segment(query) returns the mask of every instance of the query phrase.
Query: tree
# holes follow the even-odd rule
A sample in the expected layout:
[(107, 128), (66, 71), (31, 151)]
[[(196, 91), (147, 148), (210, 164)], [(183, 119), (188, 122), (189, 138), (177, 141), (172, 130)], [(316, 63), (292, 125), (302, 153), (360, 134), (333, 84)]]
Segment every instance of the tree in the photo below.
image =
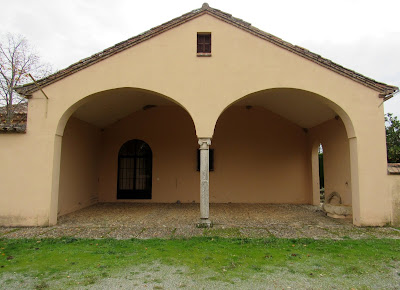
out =
[(397, 116), (393, 116), (392, 112), (385, 115), (386, 128), (386, 132), (387, 154), (387, 159), (389, 163), (399, 163), (400, 161), (400, 120), (398, 120)]
[(16, 87), (32, 81), (28, 74), (30, 74), (35, 78), (39, 79), (49, 74), (51, 70), (49, 65), (41, 62), (39, 56), (29, 44), (26, 38), (20, 35), (8, 34), (0, 38), (0, 106), (5, 108), (4, 120), (0, 120), (4, 122), (6, 126), (10, 126), (13, 124), (14, 114), (18, 106), (26, 100), (14, 91), (15, 86)]

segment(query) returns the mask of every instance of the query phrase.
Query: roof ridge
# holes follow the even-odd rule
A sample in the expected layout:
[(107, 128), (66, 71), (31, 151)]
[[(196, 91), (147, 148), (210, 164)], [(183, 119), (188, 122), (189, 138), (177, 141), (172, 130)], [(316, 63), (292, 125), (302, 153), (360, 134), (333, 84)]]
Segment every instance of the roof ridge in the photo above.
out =
[[(271, 34), (252, 26), (250, 23), (238, 18), (233, 17), (232, 15), (217, 9), (210, 7), (207, 3), (203, 3), (202, 7), (191, 11), (153, 28), (126, 40), (118, 43), (99, 52), (72, 64), (64, 69), (60, 70), (49, 76), (37, 81), (38, 85), (42, 87), (49, 85), (87, 67), (157, 35), (184, 23), (202, 15), (208, 13), (221, 20), (244, 30), (252, 34), (305, 58), (364, 85), (380, 93), (381, 98), (387, 95), (396, 93), (400, 88), (376, 81), (352, 70), (346, 68), (334, 62), (308, 50), (300, 46), (289, 43)], [(35, 83), (28, 83), (15, 89), (20, 95), (29, 96), (39, 89)]]

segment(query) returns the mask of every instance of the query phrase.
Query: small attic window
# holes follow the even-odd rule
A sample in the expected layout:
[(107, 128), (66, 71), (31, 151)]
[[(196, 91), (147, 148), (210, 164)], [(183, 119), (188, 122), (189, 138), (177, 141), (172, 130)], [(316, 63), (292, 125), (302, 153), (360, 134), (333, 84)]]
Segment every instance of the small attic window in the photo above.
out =
[(211, 56), (211, 33), (197, 33), (197, 55), (200, 56)]

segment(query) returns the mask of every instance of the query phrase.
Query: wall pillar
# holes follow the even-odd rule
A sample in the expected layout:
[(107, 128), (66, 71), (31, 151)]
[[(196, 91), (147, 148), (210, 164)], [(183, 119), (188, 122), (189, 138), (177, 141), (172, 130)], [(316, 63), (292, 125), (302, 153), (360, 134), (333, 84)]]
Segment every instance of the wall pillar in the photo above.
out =
[[(383, 226), (391, 221), (391, 208), (392, 196), (388, 189), (387, 164), (385, 147), (384, 130), (381, 130), (380, 135), (372, 133), (367, 138), (364, 136), (355, 138), (349, 138), (350, 146), (351, 181), (352, 191), (353, 224), (359, 226)], [(372, 126), (366, 127), (370, 129)]]
[(350, 154), (351, 181), (352, 199), (353, 224), (361, 227), (360, 211), (360, 207), (361, 207), (360, 203), (359, 180), (358, 156), (357, 143), (357, 139), (358, 138), (354, 137), (349, 138)]
[(311, 152), (311, 156), (312, 176), (312, 189), (313, 193), (312, 198), (312, 205), (320, 205), (320, 185), (319, 164), (319, 149), (320, 143), (315, 143), (312, 147)]
[(60, 176), (61, 158), (61, 152), (62, 140), (63, 136), (56, 134), (55, 137), (54, 149), (53, 162), (52, 184), (51, 191), (50, 208), (49, 215), (49, 226), (55, 225), (57, 224), (58, 212), (59, 185)]
[(209, 219), (209, 147), (211, 144), (211, 138), (199, 138), (198, 142), (200, 146), (200, 224), (204, 226), (208, 226), (212, 224)]

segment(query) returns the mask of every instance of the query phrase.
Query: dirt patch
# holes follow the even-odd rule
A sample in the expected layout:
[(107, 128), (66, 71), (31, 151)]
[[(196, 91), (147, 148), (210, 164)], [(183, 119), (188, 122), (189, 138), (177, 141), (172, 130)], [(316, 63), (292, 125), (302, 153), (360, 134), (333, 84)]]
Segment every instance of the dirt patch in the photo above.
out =
[(44, 280), (28, 278), (20, 274), (8, 275), (3, 275), (0, 285), (1, 289), (60, 289), (68, 285), (68, 288), (79, 289), (352, 289), (396, 289), (400, 282), (400, 277), (395, 270), (387, 274), (371, 273), (370, 275), (338, 277), (332, 277), (329, 275), (322, 275), (306, 277), (298, 272), (295, 267), (289, 270), (284, 268), (280, 271), (270, 272), (268, 268), (262, 269), (251, 276), (251, 279), (232, 278), (228, 276), (224, 279), (220, 277), (216, 278), (216, 273), (211, 272), (203, 273), (197, 273), (195, 269), (190, 269), (183, 267), (177, 267), (158, 264), (156, 263), (149, 265), (143, 265), (139, 267), (129, 268), (115, 275), (104, 275), (104, 277), (81, 277), (78, 275), (70, 275), (56, 281), (52, 280)]

